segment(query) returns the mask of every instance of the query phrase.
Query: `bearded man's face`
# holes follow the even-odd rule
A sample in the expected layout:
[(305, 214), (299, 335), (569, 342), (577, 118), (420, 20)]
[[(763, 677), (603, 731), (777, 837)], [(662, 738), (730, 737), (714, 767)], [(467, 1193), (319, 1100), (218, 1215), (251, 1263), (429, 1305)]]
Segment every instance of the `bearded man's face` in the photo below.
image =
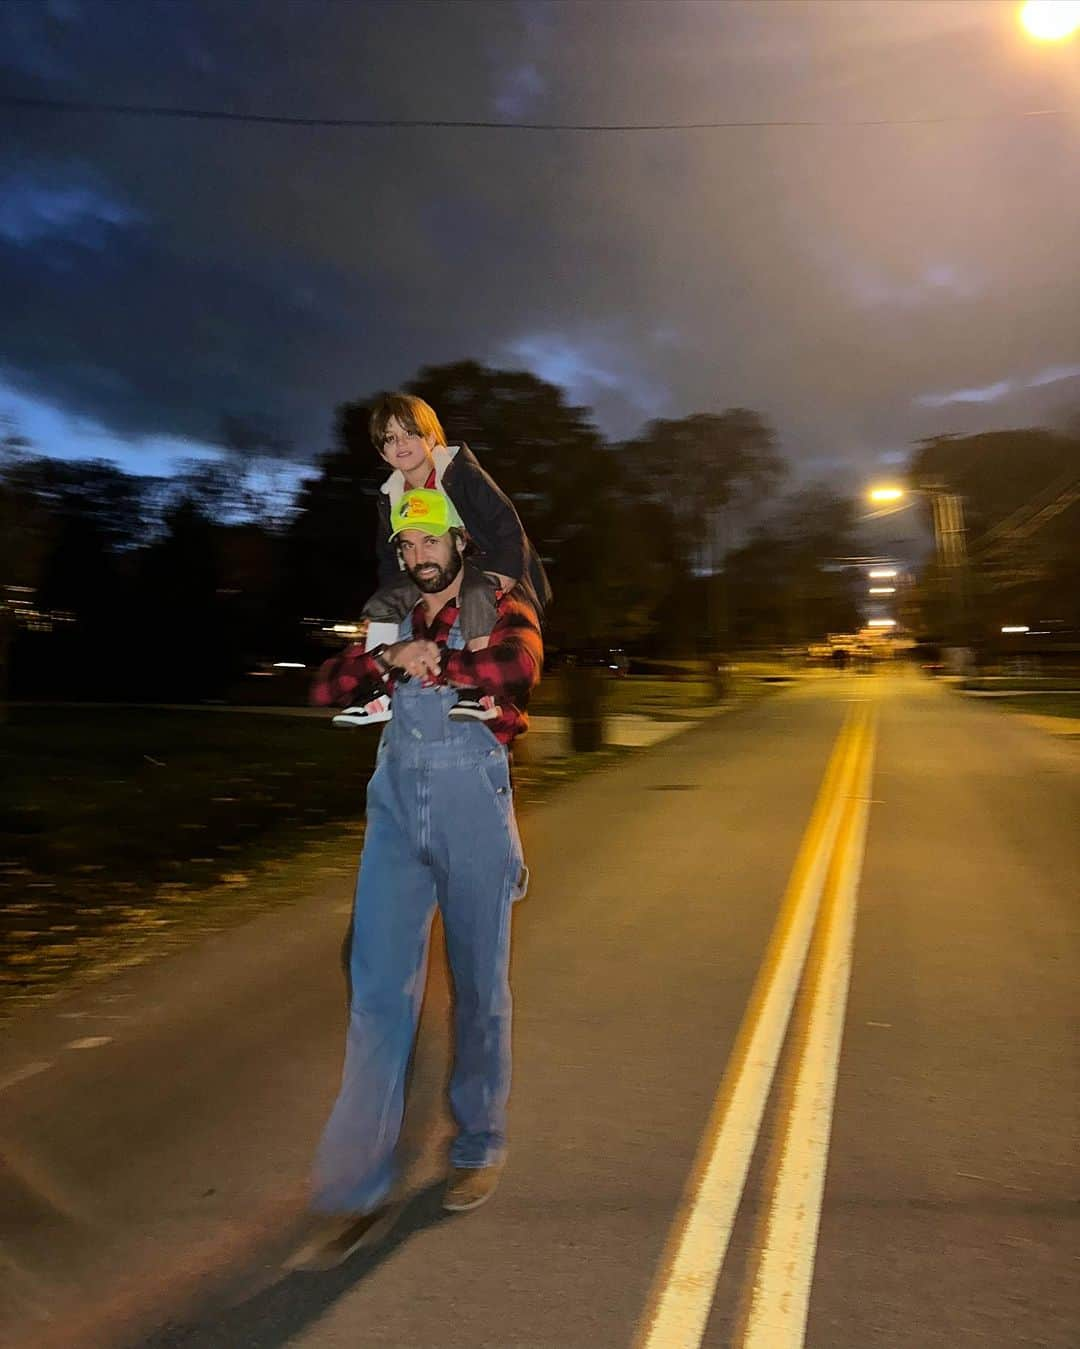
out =
[(407, 530), (400, 534), (398, 544), (407, 573), (421, 591), (428, 594), (437, 594), (449, 587), (461, 571), (462, 556), (451, 533), (439, 536), (424, 534), (416, 530)]

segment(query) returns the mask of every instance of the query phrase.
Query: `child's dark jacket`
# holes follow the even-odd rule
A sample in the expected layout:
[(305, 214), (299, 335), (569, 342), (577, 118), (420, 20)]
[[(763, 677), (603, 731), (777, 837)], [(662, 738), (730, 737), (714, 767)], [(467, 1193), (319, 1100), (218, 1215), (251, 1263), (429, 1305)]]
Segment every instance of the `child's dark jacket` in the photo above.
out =
[[(541, 613), (550, 601), (552, 592), (544, 567), (522, 524), (514, 506), (466, 446), (438, 447), (434, 453), (436, 486), (447, 494), (454, 504), (477, 551), (474, 560), (481, 569), (519, 579), (537, 602)], [(377, 556), (380, 586), (387, 584), (400, 573), (400, 564), (396, 550), (389, 538), (391, 507), (406, 489), (403, 473), (396, 469), (382, 486), (378, 502)]]

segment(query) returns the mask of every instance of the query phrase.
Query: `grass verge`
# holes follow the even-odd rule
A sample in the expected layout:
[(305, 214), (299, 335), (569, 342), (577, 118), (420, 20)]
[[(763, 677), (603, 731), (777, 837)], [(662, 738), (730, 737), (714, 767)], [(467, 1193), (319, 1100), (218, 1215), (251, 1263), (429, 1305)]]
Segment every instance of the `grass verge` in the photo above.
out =
[(1054, 693), (1048, 692), (1013, 698), (1006, 696), (989, 700), (993, 706), (999, 706), (1011, 712), (1071, 720), (1080, 720), (1080, 694)]
[[(351, 887), (361, 846), (364, 790), (373, 762), (378, 733), (332, 729), (324, 719), (135, 708), (98, 709), (16, 708), (0, 736), (0, 1018), (46, 999), (80, 981), (129, 966), (303, 896), (315, 879)], [(554, 758), (515, 766), (518, 801), (525, 810), (560, 784), (616, 762), (632, 751), (613, 749), (595, 755)]]
[[(378, 743), (378, 732), (334, 729), (325, 718), (136, 707), (105, 708), (28, 706), (13, 709), (0, 735), (0, 1019), (56, 995), (73, 985), (182, 947), (201, 936), (302, 898), (314, 882), (351, 891), (363, 836), (364, 791)], [(673, 720), (706, 715), (717, 708), (713, 686), (704, 679), (632, 678), (607, 682), (607, 711)], [(595, 754), (532, 758), (527, 741), (514, 770), (517, 804), (524, 811), (565, 782), (618, 763), (636, 750), (612, 747)], [(755, 675), (735, 674), (731, 701), (741, 704), (776, 690)], [(546, 715), (562, 712), (560, 679), (542, 684), (533, 710)]]
[(972, 677), (963, 681), (962, 687), (965, 691), (1002, 693), (1017, 692), (1048, 693), (1074, 691), (1080, 688), (1080, 675), (1056, 676), (1032, 676), (1028, 677), (1004, 675)]

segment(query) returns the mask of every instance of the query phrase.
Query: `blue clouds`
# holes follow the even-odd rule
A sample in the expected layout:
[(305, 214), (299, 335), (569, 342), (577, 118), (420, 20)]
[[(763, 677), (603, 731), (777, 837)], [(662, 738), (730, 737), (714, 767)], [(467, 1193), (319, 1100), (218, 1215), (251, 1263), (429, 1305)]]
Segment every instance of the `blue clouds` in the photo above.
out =
[(506, 72), (501, 78), (494, 102), (499, 117), (508, 121), (522, 121), (531, 112), (546, 90), (545, 82), (534, 64), (524, 63)]
[[(1001, 44), (991, 5), (492, 3), (261, 0), (256, 7), (213, 0), (81, 0), (61, 6), (0, 0), (0, 83), (18, 95), (335, 116), (597, 122), (896, 117), (974, 110), (960, 125), (595, 135), (420, 130), (351, 131), (228, 125), (0, 109), (0, 295), (0, 369), (22, 393), (114, 430), (119, 445), (156, 463), (160, 437), (210, 443), (224, 411), (260, 415), (309, 456), (325, 447), (335, 404), (408, 379), (424, 364), (468, 358), (529, 367), (592, 407), (607, 435), (632, 436), (647, 419), (746, 404), (772, 419), (792, 459), (861, 462), (945, 430), (978, 430), (1003, 413), (1038, 421), (1064, 408), (1080, 353), (1075, 239), (1080, 232), (1080, 159), (1074, 122), (1011, 120), (1012, 111), (1061, 100), (1033, 55), (1022, 70)], [(70, 426), (51, 422), (60, 453), (74, 441)]]
[(636, 352), (634, 343), (601, 336), (573, 336), (552, 331), (519, 336), (507, 342), (496, 354), (497, 361), (522, 366), (566, 390), (573, 401), (591, 407), (600, 413), (604, 422), (629, 434), (643, 421), (661, 416), (669, 405), (670, 393), (648, 370)]
[(553, 24), (550, 8), (533, 0), (518, 0), (514, 5), (504, 5), (512, 19), (507, 30), (495, 34), (490, 44), (493, 86), (493, 107), (498, 119), (510, 122), (526, 121), (535, 115), (550, 86), (542, 71), (550, 55)]
[(869, 306), (892, 306), (904, 310), (975, 298), (983, 287), (969, 268), (954, 262), (939, 262), (927, 264), (911, 276), (891, 274), (885, 269), (865, 263), (851, 263), (848, 269), (848, 281), (857, 302)]
[(181, 459), (217, 457), (218, 450), (209, 444), (171, 436), (147, 436), (119, 437), (113, 430), (88, 417), (70, 415), (0, 379), (0, 417), (9, 418), (14, 428), (31, 442), (31, 452), (45, 452), (58, 459), (106, 459), (124, 469), (138, 474), (167, 476)]
[(61, 170), (28, 172), (10, 171), (0, 179), (0, 239), (20, 247), (31, 247), (44, 241), (59, 240), (98, 249), (106, 247), (114, 231), (140, 223), (144, 218), (140, 212), (112, 197), (105, 189), (89, 181), (85, 173)]
[(920, 406), (928, 408), (942, 408), (957, 404), (981, 404), (997, 402), (1013, 394), (1054, 384), (1080, 377), (1080, 364), (1062, 364), (1049, 367), (1028, 377), (1009, 377), (980, 387), (962, 388), (941, 393), (921, 394), (914, 401)]

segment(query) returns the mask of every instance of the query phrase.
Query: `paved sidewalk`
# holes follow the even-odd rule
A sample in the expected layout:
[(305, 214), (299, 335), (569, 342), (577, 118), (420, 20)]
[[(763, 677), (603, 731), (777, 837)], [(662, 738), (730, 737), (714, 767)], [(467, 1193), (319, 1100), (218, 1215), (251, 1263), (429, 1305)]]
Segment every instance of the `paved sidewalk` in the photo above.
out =
[[(729, 708), (723, 707), (706, 710), (702, 716), (688, 717), (682, 720), (662, 720), (639, 714), (608, 714), (605, 718), (604, 744), (622, 747), (647, 747), (661, 742)], [(542, 715), (530, 716), (530, 740), (536, 736), (545, 742), (538, 748), (549, 753), (570, 753), (570, 724), (568, 718)]]
[[(703, 708), (699, 714), (691, 714), (680, 720), (668, 720), (640, 714), (610, 713), (605, 715), (605, 744), (621, 747), (646, 747), (658, 743), (722, 712), (730, 710), (730, 705)], [(255, 706), (218, 703), (174, 704), (152, 704), (76, 703), (66, 702), (61, 705), (70, 708), (115, 708), (125, 706), (153, 710), (283, 716), (327, 720), (331, 714), (326, 708), (282, 705)], [(541, 757), (570, 752), (569, 735), (570, 723), (567, 717), (534, 713), (530, 718), (530, 739), (541, 737), (544, 743), (537, 747)], [(25, 704), (29, 706), (43, 706), (47, 704)]]
[(1014, 713), (1016, 717), (1024, 723), (1041, 731), (1049, 733), (1059, 737), (1074, 738), (1080, 736), (1080, 718), (1027, 713)]

